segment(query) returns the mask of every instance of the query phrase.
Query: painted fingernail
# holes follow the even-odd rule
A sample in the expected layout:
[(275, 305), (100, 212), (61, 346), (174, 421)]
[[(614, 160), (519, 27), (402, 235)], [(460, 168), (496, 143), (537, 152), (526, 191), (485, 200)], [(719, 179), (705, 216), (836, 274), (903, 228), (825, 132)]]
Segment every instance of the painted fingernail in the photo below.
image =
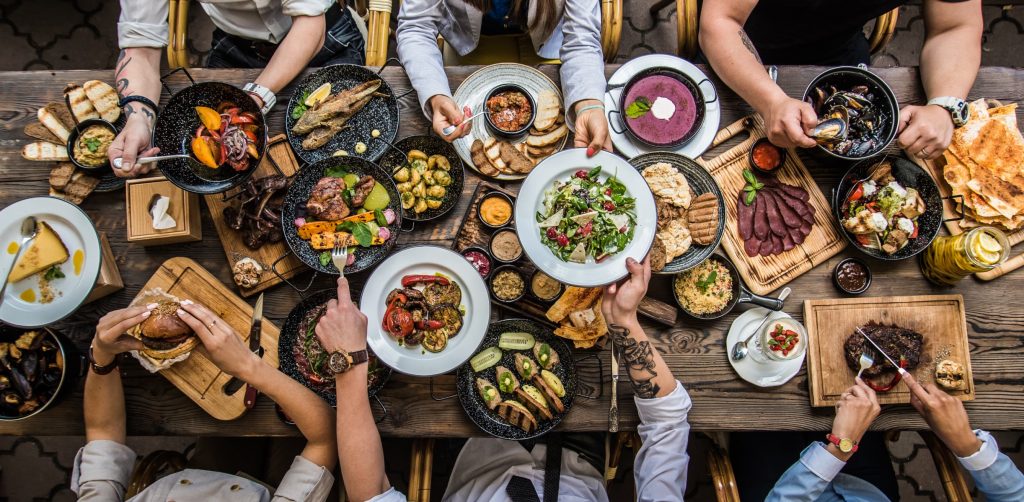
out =
[(179, 308), (180, 309), (177, 309), (176, 313), (180, 316), (185, 314), (185, 311)]
[(181, 305), (186, 306), (191, 305), (194, 303), (190, 300), (186, 299), (181, 302)]
[(151, 303), (145, 306), (149, 310), (156, 309), (154, 308), (158, 307), (158, 303)]
[(147, 311), (141, 314), (143, 318), (145, 318), (150, 316), (152, 312), (151, 311)]

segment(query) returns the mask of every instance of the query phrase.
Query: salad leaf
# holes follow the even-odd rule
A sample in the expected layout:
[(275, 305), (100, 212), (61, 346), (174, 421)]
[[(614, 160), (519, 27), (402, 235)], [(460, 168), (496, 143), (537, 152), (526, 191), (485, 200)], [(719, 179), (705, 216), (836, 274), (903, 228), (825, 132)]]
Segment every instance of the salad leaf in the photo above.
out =
[(634, 119), (640, 118), (650, 111), (651, 105), (650, 101), (646, 97), (640, 96), (626, 107), (626, 114), (629, 118)]
[(342, 231), (349, 232), (360, 246), (365, 247), (371, 247), (374, 234), (369, 225), (363, 222), (352, 222), (350, 221), (342, 223), (337, 226), (337, 231)]
[(344, 178), (348, 173), (346, 170), (346, 166), (333, 166), (328, 168), (324, 172), (324, 176), (329, 177), (340, 178)]
[(717, 280), (717, 270), (712, 270), (708, 276), (703, 279), (698, 281), (697, 284), (702, 293), (707, 293), (707, 289)]

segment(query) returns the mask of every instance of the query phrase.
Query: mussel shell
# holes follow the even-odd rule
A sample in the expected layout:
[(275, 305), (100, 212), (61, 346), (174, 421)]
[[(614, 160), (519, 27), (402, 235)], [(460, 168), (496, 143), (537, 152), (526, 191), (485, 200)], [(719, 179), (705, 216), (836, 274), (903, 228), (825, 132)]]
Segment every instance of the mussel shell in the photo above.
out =
[(19, 406), (23, 401), (21, 397), (17, 393), (12, 390), (8, 389), (3, 391), (0, 395), (0, 403), (4, 406), (11, 407), (15, 407)]
[(41, 382), (45, 385), (49, 387), (56, 386), (60, 381), (62, 376), (62, 372), (59, 368), (55, 368), (51, 367), (41, 374)]
[(6, 390), (6, 389), (10, 388), (11, 384), (11, 382), (9, 378), (5, 375), (0, 375), (0, 391)]

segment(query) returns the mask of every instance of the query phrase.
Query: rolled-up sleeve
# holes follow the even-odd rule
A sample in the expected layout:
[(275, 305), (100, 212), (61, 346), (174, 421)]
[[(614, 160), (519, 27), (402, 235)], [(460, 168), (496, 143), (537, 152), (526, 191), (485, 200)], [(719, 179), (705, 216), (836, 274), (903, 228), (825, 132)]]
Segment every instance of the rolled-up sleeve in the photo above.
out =
[(560, 52), (561, 65), (560, 74), (564, 95), (564, 101), (568, 115), (567, 123), (573, 124), (575, 113), (571, 108), (573, 104), (584, 99), (603, 100), (606, 85), (601, 38), (601, 14), (598, 0), (568, 0), (565, 6), (562, 26), (563, 40)]
[(168, 16), (168, 0), (120, 0), (121, 12), (117, 26), (119, 47), (122, 49), (140, 47), (147, 47), (158, 48), (166, 46), (169, 39)]
[(325, 468), (301, 456), (297, 456), (283, 478), (276, 491), (272, 500), (276, 502), (323, 502), (329, 494), (334, 482), (332, 474)]
[(323, 15), (331, 6), (335, 0), (282, 0), (282, 13), (290, 17), (303, 16), (316, 16)]
[(663, 397), (651, 399), (634, 398), (641, 423), (637, 429), (643, 444), (637, 453), (635, 463), (635, 477), (637, 500), (641, 501), (668, 500), (682, 500), (685, 490), (687, 469), (689, 458), (686, 452), (690, 427), (686, 418), (691, 407), (691, 400), (682, 385), (677, 381), (674, 391)]
[(993, 502), (1014, 501), (1024, 500), (1024, 475), (1008, 456), (1000, 452), (997, 442), (987, 431), (975, 430), (975, 434), (982, 442), (982, 446), (979, 451), (967, 457), (958, 458), (963, 466), (974, 479), (978, 490), (985, 495), (986, 499)]
[(432, 96), (439, 95), (451, 96), (451, 90), (444, 69), (442, 55), (437, 43), (444, 7), (441, 0), (405, 0), (401, 6), (396, 33), (398, 56), (417, 94), (421, 108), (429, 120), (431, 112), (427, 102)]
[(94, 440), (86, 444), (75, 456), (71, 480), (71, 490), (79, 496), (78, 501), (122, 501), (137, 455), (128, 447), (120, 443), (107, 440)]

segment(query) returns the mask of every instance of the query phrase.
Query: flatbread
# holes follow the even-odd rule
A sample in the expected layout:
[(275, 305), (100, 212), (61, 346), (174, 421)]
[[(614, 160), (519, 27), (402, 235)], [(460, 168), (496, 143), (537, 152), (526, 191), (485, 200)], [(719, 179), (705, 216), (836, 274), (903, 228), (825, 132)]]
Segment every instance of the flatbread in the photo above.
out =
[(601, 295), (602, 291), (601, 288), (584, 288), (573, 286), (569, 286), (557, 301), (550, 307), (546, 313), (546, 317), (553, 322), (560, 322), (572, 312), (587, 308), (594, 304)]

